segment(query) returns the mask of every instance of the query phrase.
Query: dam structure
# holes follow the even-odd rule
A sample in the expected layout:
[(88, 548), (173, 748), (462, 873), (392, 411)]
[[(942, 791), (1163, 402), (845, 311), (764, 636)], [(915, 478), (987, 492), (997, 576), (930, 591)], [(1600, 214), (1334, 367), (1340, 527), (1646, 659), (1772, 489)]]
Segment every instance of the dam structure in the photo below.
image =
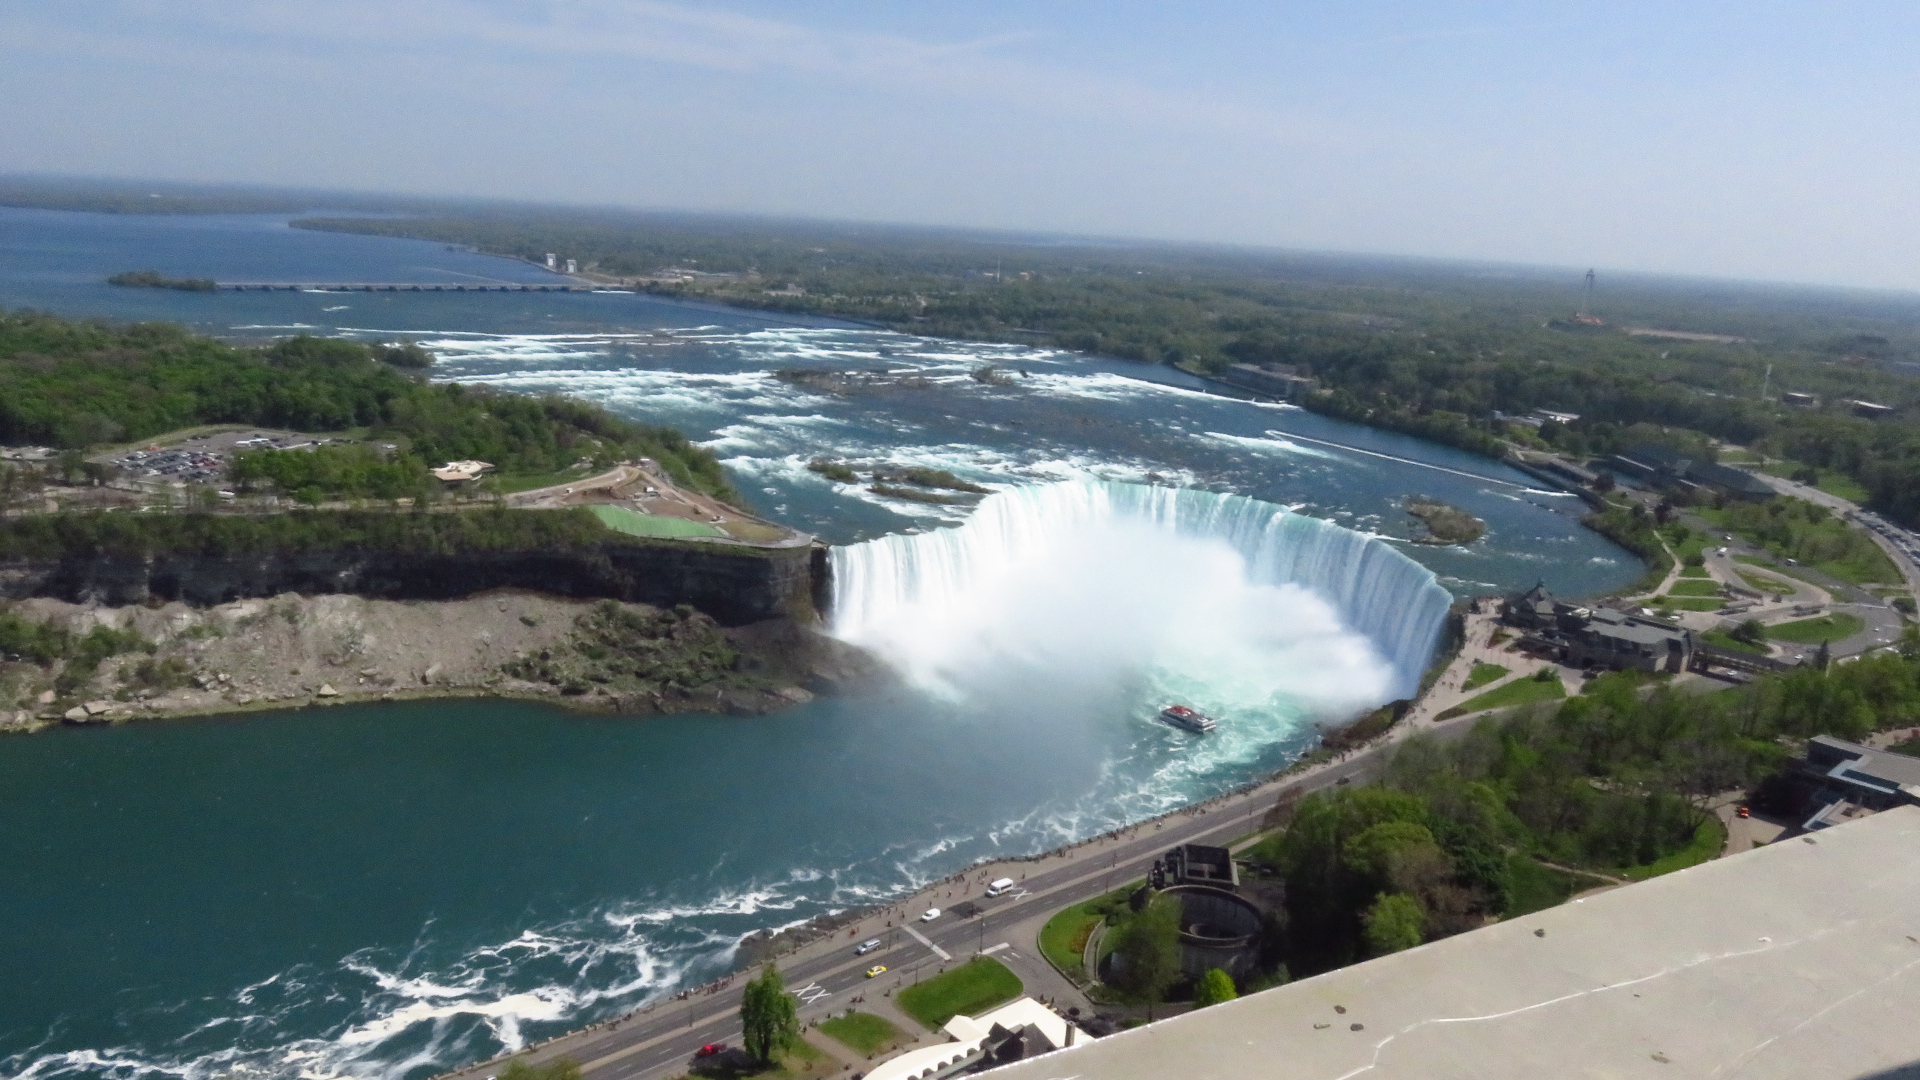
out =
[[(1129, 544), (1151, 547), (1157, 537), (1176, 538), (1189, 546), (1152, 551), (1132, 563), (1115, 562), (1094, 592), (1152, 591), (1155, 581), (1180, 572), (1168, 553), (1201, 557), (1223, 545), (1244, 563), (1244, 585), (1251, 587), (1298, 587), (1325, 602), (1345, 630), (1362, 635), (1389, 668), (1378, 704), (1414, 695), (1432, 655), (1453, 599), (1431, 571), (1382, 540), (1260, 500), (1193, 489), (1093, 481), (1068, 482), (1016, 487), (990, 496), (963, 526), (907, 535), (892, 535), (833, 550), (832, 632), (856, 641), (906, 610), (965, 606), (977, 584), (1035, 558), (1050, 564), (1026, 570), (1040, 589), (1050, 577), (1089, 572), (1083, 564), (1104, 557), (1083, 539), (1117, 529)], [(1178, 636), (1190, 607), (1180, 601), (1179, 584), (1158, 594), (1168, 602), (1144, 610)], [(995, 627), (990, 620), (976, 623), (981, 638), (1019, 635), (1017, 626)], [(1090, 622), (1117, 614), (1104, 606), (1086, 616)]]

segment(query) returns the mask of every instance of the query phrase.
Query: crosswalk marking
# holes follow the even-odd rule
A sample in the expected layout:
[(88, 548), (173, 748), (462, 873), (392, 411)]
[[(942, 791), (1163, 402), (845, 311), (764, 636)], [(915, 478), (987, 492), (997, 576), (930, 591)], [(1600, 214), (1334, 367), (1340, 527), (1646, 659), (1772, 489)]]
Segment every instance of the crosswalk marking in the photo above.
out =
[(906, 931), (919, 942), (931, 950), (943, 961), (948, 961), (952, 959), (951, 955), (933, 943), (916, 929), (911, 926), (905, 926)]
[(830, 996), (832, 992), (814, 983), (810, 983), (806, 986), (796, 989), (791, 992), (805, 1004), (812, 1004), (823, 998)]
[(982, 950), (979, 955), (988, 956), (1010, 948), (1010, 943), (1003, 942)]

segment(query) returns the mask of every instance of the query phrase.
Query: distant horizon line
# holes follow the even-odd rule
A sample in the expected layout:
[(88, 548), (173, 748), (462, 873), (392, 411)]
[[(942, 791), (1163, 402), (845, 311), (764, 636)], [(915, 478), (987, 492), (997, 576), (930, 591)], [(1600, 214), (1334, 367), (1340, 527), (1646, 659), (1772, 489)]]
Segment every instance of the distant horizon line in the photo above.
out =
[[(350, 188), (311, 187), (246, 181), (206, 181), (56, 173), (0, 172), (0, 207), (56, 211), (135, 214), (139, 211), (40, 206), (12, 201), (7, 186), (85, 184), (100, 194), (137, 195), (144, 188), (172, 189), (170, 196), (228, 194), (280, 199), (289, 205), (236, 210), (182, 208), (158, 211), (158, 215), (265, 214), (320, 214), (327, 211), (402, 214), (429, 208), (447, 213), (461, 207), (542, 211), (559, 214), (605, 214), (795, 225), (819, 228), (867, 228), (907, 233), (944, 234), (985, 244), (1043, 240), (1056, 247), (1182, 250), (1213, 253), (1413, 264), (1442, 268), (1524, 271), (1544, 281), (1562, 273), (1570, 275), (1569, 291), (1577, 291), (1587, 273), (1635, 282), (1733, 286), (1872, 295), (1892, 299), (1920, 299), (1920, 287), (1828, 283), (1779, 278), (1738, 277), (1653, 271), (1594, 264), (1585, 266), (1470, 257), (1258, 244), (1139, 235), (1127, 236), (981, 226), (785, 214), (762, 211), (653, 207), (603, 202), (541, 201), (525, 197), (413, 193)], [(316, 197), (387, 205), (383, 207), (311, 204)]]

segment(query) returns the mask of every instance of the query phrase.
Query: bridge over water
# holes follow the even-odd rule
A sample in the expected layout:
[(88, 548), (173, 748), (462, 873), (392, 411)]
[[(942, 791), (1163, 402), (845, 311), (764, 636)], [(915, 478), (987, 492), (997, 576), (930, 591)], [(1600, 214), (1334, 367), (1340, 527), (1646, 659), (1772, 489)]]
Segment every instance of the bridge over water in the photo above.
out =
[(412, 292), (587, 292), (602, 291), (602, 286), (580, 283), (539, 284), (527, 283), (374, 282), (306, 282), (216, 281), (216, 289), (236, 291)]

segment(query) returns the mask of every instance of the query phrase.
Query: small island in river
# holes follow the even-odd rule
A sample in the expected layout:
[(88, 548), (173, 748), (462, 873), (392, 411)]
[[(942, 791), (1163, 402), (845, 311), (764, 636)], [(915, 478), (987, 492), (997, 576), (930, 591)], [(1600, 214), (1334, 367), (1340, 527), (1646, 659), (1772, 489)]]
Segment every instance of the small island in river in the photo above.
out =
[(213, 292), (218, 288), (215, 280), (200, 278), (171, 278), (153, 270), (144, 270), (119, 273), (107, 278), (108, 283), (116, 286), (156, 288), (198, 292)]
[(1413, 538), (1414, 543), (1446, 546), (1470, 543), (1482, 537), (1486, 531), (1486, 522), (1458, 508), (1423, 495), (1416, 495), (1408, 498), (1405, 505), (1406, 511), (1425, 525), (1427, 534)]

